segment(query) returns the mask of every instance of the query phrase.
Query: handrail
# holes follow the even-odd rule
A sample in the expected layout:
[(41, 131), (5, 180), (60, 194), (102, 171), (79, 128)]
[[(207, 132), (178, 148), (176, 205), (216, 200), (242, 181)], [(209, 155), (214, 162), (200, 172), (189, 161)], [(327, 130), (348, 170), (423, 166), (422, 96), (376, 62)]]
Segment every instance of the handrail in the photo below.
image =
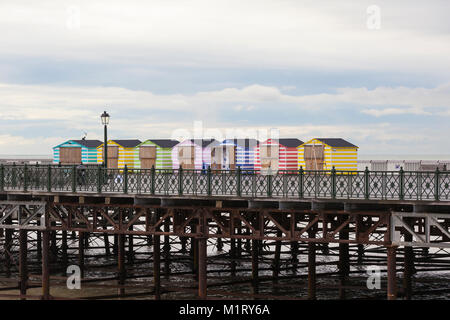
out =
[(31, 165), (0, 165), (0, 192), (15, 191), (31, 192), (35, 191), (85, 193), (117, 193), (163, 195), (181, 195), (230, 196), (244, 198), (255, 197), (300, 199), (305, 198), (357, 199), (411, 200), (450, 201), (450, 171), (403, 171), (371, 171), (367, 169), (363, 171), (341, 170), (303, 170), (283, 170), (268, 172), (257, 170), (244, 170), (239, 168), (235, 170), (189, 169), (136, 169), (132, 168), (114, 169), (106, 169), (102, 167), (61, 166), (62, 167)]

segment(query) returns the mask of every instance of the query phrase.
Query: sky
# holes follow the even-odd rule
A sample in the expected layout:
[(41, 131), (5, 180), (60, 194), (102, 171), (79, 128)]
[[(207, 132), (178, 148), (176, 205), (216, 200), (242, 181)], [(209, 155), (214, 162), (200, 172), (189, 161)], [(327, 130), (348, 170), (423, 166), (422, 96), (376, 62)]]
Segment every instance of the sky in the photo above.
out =
[(111, 116), (108, 132), (110, 138), (122, 139), (175, 138), (181, 131), (188, 136), (200, 122), (206, 136), (237, 132), (241, 135), (277, 128), (281, 137), (294, 137), (306, 141), (315, 137), (341, 137), (359, 146), (359, 154), (450, 154), (450, 23), (448, 18), (450, 0), (412, 1), (364, 1), (239, 0), (89, 1), (74, 0), (42, 1), (0, 0), (0, 154), (22, 154), (49, 155), (53, 146), (69, 139), (104, 139), (99, 115), (106, 109)]

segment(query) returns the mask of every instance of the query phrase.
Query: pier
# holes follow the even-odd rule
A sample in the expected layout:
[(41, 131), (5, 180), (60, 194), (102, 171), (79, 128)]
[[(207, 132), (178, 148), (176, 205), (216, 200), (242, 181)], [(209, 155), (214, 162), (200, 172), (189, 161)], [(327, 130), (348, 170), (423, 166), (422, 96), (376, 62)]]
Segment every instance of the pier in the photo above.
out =
[[(353, 278), (368, 276), (364, 266), (378, 265), (383, 274), (384, 299), (413, 298), (413, 277), (416, 272), (450, 270), (450, 172), (437, 170), (433, 172), (407, 171), (306, 171), (302, 169), (295, 171), (263, 172), (235, 170), (210, 170), (105, 169), (101, 167), (1, 165), (0, 170), (0, 234), (1, 278), (15, 282), (9, 289), (17, 289), (17, 299), (37, 298), (26, 294), (30, 287), (38, 287), (42, 289), (39, 299), (57, 299), (51, 293), (52, 283), (65, 283), (66, 277), (57, 276), (69, 265), (76, 265), (81, 269), (82, 286), (93, 285), (100, 280), (85, 278), (87, 251), (95, 249), (93, 255), (113, 257), (117, 273), (110, 279), (116, 281), (117, 294), (91, 297), (96, 299), (150, 295), (157, 299), (164, 299), (167, 293), (185, 291), (203, 300), (216, 297), (267, 299), (288, 299), (292, 296), (261, 292), (261, 284), (270, 282), (276, 290), (284, 279), (304, 279), (300, 299), (317, 299), (323, 286), (318, 284), (318, 278), (330, 276), (335, 280), (336, 298), (345, 299), (349, 291), (356, 289), (350, 284)], [(127, 270), (142, 263), (152, 265), (141, 274), (150, 284), (137, 293), (126, 285), (133, 277)], [(196, 286), (180, 287), (166, 280), (175, 275), (193, 277)], [(223, 291), (221, 286), (248, 283), (249, 292)], [(319, 266), (334, 263), (336, 271), (328, 274), (318, 272)], [(182, 272), (171, 267), (180, 261), (186, 262), (191, 270)], [(334, 258), (328, 262), (318, 259), (324, 256)], [(220, 254), (210, 255), (212, 248)], [(235, 276), (245, 272), (248, 276)]]

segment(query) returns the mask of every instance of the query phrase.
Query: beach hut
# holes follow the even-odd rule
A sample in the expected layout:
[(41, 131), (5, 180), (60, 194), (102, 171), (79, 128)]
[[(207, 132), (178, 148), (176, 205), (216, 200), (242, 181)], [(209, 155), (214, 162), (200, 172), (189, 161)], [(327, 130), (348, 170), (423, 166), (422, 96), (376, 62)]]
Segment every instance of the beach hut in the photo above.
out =
[(298, 147), (304, 143), (300, 140), (295, 138), (282, 138), (278, 139), (269, 139), (261, 143), (255, 147), (255, 165), (254, 163), (255, 170), (266, 170), (270, 168), (272, 170), (297, 170), (298, 166)]
[(54, 147), (53, 148), (53, 163), (60, 163), (64, 165), (71, 164), (93, 164), (97, 163), (97, 147), (103, 143), (98, 140), (90, 140), (82, 139), (80, 140), (69, 140)]
[(172, 152), (172, 165), (173, 169), (178, 169), (180, 166), (184, 169), (205, 169), (211, 165), (211, 148), (221, 143), (214, 139), (187, 139), (173, 147)]
[(358, 147), (355, 145), (341, 138), (315, 138), (306, 142), (298, 147), (298, 165), (303, 167), (306, 170), (331, 170), (333, 166), (338, 170), (346, 170), (357, 171), (357, 155)]
[[(129, 168), (134, 168), (135, 164), (135, 154), (137, 146), (142, 142), (136, 139), (131, 139), (129, 140), (108, 140), (108, 160), (107, 167), (112, 169), (119, 168), (124, 168), (125, 164)], [(97, 160), (99, 163), (103, 163), (103, 144), (97, 147)]]
[(211, 168), (217, 170), (233, 170), (239, 167), (243, 170), (254, 170), (254, 156), (255, 148), (259, 142), (255, 139), (249, 139), (227, 139), (218, 145), (211, 148)]
[(172, 169), (172, 158), (171, 156), (172, 148), (180, 142), (176, 140), (164, 139), (148, 139), (137, 146), (135, 153), (135, 168), (146, 169), (150, 169), (153, 165), (157, 169)]

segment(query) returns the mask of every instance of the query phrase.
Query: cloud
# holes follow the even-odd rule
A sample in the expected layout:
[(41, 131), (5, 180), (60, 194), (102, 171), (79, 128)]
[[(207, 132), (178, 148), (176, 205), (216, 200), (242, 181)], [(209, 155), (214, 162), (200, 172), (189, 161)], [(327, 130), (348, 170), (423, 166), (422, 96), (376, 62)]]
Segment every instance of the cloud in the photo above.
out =
[[(364, 150), (388, 150), (413, 149), (419, 140), (437, 150), (449, 144), (443, 137), (450, 135), (449, 126), (438, 123), (444, 116), (450, 116), (450, 85), (446, 84), (432, 88), (379, 87), (372, 90), (365, 88), (339, 88), (333, 93), (305, 95), (285, 94), (276, 87), (255, 84), (239, 88), (225, 88), (221, 90), (205, 91), (192, 94), (157, 94), (147, 91), (113, 87), (83, 87), (40, 85), (23, 85), (2, 83), (0, 87), (1, 102), (0, 109), (0, 133), (5, 152), (25, 152), (48, 153), (51, 147), (63, 140), (78, 138), (86, 131), (90, 139), (103, 139), (99, 116), (105, 108), (112, 115), (108, 136), (119, 138), (169, 138), (177, 128), (192, 132), (193, 121), (202, 120), (206, 128), (225, 130), (231, 128), (254, 131), (278, 127), (284, 137), (292, 136), (305, 140), (312, 137), (342, 137), (364, 146)], [(401, 116), (410, 114), (430, 117), (437, 123), (429, 128), (423, 124), (423, 116), (413, 122), (392, 121), (388, 116)], [(382, 123), (377, 119), (384, 116)], [(438, 139), (442, 139), (439, 147)]]

